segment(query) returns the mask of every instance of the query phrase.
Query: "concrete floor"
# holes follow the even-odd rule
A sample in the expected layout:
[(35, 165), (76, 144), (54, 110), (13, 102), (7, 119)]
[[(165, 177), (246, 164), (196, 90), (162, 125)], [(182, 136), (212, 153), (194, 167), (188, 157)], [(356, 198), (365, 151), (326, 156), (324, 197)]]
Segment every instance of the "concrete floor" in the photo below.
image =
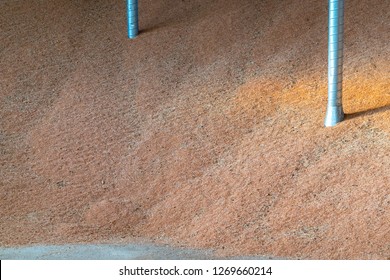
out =
[(160, 260), (167, 259), (204, 259), (213, 258), (212, 251), (191, 250), (177, 249), (164, 246), (144, 245), (137, 245), (133, 244), (123, 245), (109, 245), (111, 244), (88, 245), (82, 244), (84, 245), (43, 245), (23, 247), (0, 248), (0, 259), (27, 260), (98, 260), (116, 260), (129, 259), (133, 260), (154, 259)]
[[(186, 259), (190, 260), (219, 259), (211, 250), (203, 250), (181, 249), (164, 246), (131, 244), (123, 245), (100, 244), (98, 245), (90, 244), (79, 244), (77, 245), (73, 244), (71, 245), (38, 245), (22, 247), (10, 247), (8, 248), (0, 247), (0, 259), (5, 260), (163, 260)], [(234, 259), (271, 259), (270, 257), (256, 256), (252, 257), (237, 257)]]

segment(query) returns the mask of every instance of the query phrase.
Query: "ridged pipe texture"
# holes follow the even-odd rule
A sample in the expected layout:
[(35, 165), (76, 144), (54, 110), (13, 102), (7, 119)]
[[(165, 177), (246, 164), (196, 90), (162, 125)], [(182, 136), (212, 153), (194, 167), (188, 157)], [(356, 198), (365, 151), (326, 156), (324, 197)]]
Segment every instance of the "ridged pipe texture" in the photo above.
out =
[(328, 42), (328, 102), (325, 120), (325, 127), (334, 126), (345, 118), (342, 105), (342, 91), (343, 69), (343, 53), (344, 31), (344, 0), (329, 0), (329, 22), (328, 29), (329, 27)]
[(138, 34), (139, 30), (138, 21), (138, 0), (127, 0), (127, 6), (128, 26), (128, 37), (132, 39), (133, 38), (135, 38)]

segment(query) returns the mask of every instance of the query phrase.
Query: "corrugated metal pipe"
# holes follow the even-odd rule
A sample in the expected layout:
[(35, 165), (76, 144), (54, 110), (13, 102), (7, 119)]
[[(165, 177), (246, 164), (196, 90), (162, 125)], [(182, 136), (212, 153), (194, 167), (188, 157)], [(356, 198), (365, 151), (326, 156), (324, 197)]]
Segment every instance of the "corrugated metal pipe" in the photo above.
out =
[(128, 37), (131, 38), (135, 38), (138, 34), (138, 0), (127, 0), (127, 6), (128, 26)]
[(325, 127), (334, 126), (345, 118), (342, 105), (342, 89), (343, 67), (343, 52), (344, 30), (344, 0), (329, 0), (329, 15), (328, 61), (328, 102), (325, 120)]

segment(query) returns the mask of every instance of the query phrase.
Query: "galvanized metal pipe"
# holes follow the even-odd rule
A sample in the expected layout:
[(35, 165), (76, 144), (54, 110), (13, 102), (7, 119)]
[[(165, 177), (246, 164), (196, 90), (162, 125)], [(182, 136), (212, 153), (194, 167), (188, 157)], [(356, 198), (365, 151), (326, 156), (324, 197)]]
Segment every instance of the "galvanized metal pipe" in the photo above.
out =
[(127, 0), (127, 6), (128, 26), (128, 37), (132, 39), (133, 38), (135, 38), (138, 34), (138, 8), (138, 0)]
[(342, 89), (343, 67), (343, 53), (344, 31), (344, 0), (329, 0), (329, 12), (328, 57), (328, 102), (325, 120), (325, 127), (334, 126), (345, 118), (342, 105)]

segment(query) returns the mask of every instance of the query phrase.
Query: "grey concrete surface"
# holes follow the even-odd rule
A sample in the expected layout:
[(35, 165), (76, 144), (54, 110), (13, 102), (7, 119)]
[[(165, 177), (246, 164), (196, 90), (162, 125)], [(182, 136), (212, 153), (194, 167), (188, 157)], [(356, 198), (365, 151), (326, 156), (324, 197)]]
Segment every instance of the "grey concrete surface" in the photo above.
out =
[[(172, 260), (176, 259), (189, 260), (220, 259), (210, 250), (201, 250), (181, 249), (165, 246), (130, 244), (123, 245), (99, 244), (73, 244), (71, 245), (39, 245), (20, 247), (0, 247), (0, 259), (3, 260)], [(238, 256), (230, 259), (274, 259), (270, 257), (256, 256), (247, 256), (249, 257)]]

